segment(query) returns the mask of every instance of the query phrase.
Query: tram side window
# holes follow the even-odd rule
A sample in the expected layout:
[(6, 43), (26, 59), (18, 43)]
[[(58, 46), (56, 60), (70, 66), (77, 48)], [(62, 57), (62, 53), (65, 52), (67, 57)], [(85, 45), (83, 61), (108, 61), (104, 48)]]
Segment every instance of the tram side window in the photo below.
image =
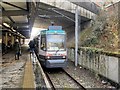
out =
[(35, 47), (38, 47), (38, 40), (36, 39), (34, 39)]
[(45, 37), (42, 37), (41, 40), (41, 48), (42, 50), (46, 50), (45, 39)]
[(37, 37), (36, 43), (36, 47), (40, 46), (39, 45), (38, 39)]

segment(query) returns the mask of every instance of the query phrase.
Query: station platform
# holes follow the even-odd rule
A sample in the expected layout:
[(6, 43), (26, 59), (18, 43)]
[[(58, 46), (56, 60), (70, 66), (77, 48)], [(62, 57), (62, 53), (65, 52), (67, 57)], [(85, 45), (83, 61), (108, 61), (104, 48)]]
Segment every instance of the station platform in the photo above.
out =
[(22, 54), (19, 59), (20, 60), (15, 60), (15, 54), (13, 50), (12, 50), (6, 54), (2, 56), (2, 65), (1, 63), (2, 68), (1, 68), (0, 72), (2, 72), (2, 87), (3, 89), (10, 88), (16, 88), (16, 89), (20, 88), (24, 90), (29, 89), (35, 90), (34, 89), (35, 87), (33, 69), (32, 64), (32, 60), (30, 56), (30, 54), (28, 50), (28, 46), (27, 45), (23, 45), (22, 48)]

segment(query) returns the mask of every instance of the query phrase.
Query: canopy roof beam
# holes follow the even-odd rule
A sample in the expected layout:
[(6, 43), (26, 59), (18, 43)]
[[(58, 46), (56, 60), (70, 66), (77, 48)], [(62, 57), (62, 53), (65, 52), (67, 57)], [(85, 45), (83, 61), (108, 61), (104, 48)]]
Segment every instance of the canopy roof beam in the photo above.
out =
[(6, 11), (1, 12), (3, 13), (0, 12), (1, 15), (2, 13), (2, 16), (17, 16), (24, 15), (28, 15), (30, 13), (28, 11), (18, 10), (8, 10)]
[(27, 11), (26, 9), (20, 7), (13, 4), (6, 2), (2, 2), (8, 5), (12, 6), (19, 9)]

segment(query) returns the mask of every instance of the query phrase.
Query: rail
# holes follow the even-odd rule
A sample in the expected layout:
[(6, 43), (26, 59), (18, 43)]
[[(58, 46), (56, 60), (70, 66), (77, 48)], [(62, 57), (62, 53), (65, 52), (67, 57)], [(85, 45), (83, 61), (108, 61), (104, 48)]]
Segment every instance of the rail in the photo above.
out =
[(84, 90), (86, 90), (85, 87), (84, 87), (76, 80), (68, 73), (63, 69), (62, 69), (64, 73), (65, 71), (66, 76), (67, 75), (76, 83)]
[[(59, 88), (69, 89), (71, 87), (74, 89), (86, 90), (81, 84), (68, 73), (63, 69), (55, 69), (53, 72), (53, 68), (51, 71), (51, 69), (49, 70), (45, 70), (45, 73), (51, 85), (53, 90), (55, 90)], [(73, 86), (71, 84), (72, 82)]]
[(51, 89), (56, 90), (53, 83), (52, 82), (50, 78), (48, 73), (46, 71), (46, 75), (50, 83), (51, 87)]

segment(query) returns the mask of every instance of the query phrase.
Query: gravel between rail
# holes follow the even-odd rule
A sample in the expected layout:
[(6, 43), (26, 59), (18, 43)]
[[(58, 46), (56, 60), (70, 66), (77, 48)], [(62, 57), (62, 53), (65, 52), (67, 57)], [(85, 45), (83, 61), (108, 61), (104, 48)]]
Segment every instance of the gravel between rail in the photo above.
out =
[(88, 88), (88, 90), (91, 88), (91, 89), (95, 88), (102, 89), (106, 89), (107, 90), (107, 88), (111, 89), (115, 89), (114, 85), (113, 87), (109, 82), (102, 83), (103, 79), (102, 78), (98, 78), (100, 77), (96, 74), (87, 69), (83, 68), (84, 67), (77, 65), (79, 66), (75, 67), (74, 62), (68, 61), (68, 63), (67, 68), (64, 68), (67, 73), (68, 73), (80, 83), (83, 85), (81, 86), (85, 86), (83, 87)]

